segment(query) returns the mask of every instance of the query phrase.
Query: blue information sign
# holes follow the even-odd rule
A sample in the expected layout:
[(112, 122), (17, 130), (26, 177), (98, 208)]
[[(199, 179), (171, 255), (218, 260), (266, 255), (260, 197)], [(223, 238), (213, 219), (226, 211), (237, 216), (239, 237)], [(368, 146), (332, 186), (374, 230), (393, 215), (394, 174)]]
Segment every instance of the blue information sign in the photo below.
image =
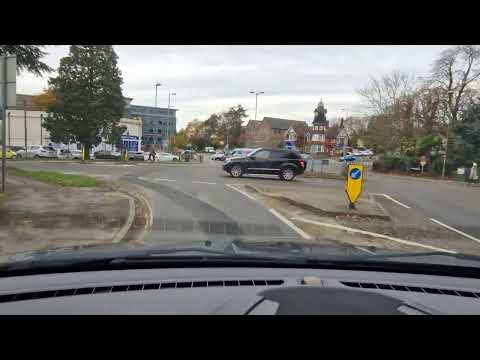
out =
[(361, 176), (361, 170), (357, 168), (353, 168), (350, 172), (350, 177), (354, 180), (358, 180)]

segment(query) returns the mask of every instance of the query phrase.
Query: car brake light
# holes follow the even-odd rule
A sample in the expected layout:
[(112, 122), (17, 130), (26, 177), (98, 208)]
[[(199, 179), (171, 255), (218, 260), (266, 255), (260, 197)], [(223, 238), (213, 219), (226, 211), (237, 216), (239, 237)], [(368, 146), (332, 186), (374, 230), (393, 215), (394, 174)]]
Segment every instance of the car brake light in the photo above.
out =
[(305, 163), (304, 160), (299, 160), (300, 165), (303, 167), (305, 167)]

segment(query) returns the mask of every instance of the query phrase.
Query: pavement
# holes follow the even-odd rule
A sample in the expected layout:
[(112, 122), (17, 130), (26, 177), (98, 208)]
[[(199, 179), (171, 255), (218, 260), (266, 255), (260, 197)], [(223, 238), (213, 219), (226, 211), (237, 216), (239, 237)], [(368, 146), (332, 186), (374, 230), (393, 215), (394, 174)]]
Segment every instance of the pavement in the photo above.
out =
[[(97, 176), (135, 186), (142, 191), (152, 210), (150, 230), (142, 239), (142, 246), (194, 240), (212, 240), (227, 241), (237, 238), (257, 240), (320, 241), (324, 238), (353, 241), (361, 240), (362, 246), (403, 246), (389, 240), (350, 234), (346, 231), (303, 223), (292, 218), (299, 214), (304, 218), (331, 224), (368, 231), (454, 251), (480, 254), (480, 188), (468, 187), (461, 184), (444, 182), (430, 182), (414, 179), (404, 179), (366, 172), (363, 194), (360, 201), (375, 200), (392, 220), (368, 219), (339, 216), (319, 219), (312, 213), (281, 201), (266, 201), (260, 196), (248, 192), (244, 185), (260, 187), (275, 187), (278, 193), (300, 194), (318, 206), (337, 207), (333, 203), (337, 201), (333, 193), (342, 194), (344, 183), (338, 180), (298, 177), (293, 182), (283, 182), (277, 176), (257, 175), (248, 175), (235, 180), (221, 170), (222, 163), (205, 157), (204, 163), (174, 164), (160, 164), (142, 163), (118, 165), (106, 164), (80, 164), (72, 163), (23, 161), (14, 163), (20, 168), (36, 170), (44, 169)], [(313, 199), (323, 197), (328, 200), (322, 202)]]
[(126, 194), (106, 188), (84, 188), (60, 187), (35, 181), (28, 178), (9, 176), (7, 184), (7, 194), (0, 204), (0, 254), (4, 255), (33, 250), (68, 247), (80, 245), (84, 246), (120, 242), (125, 238), (135, 218), (135, 199)]

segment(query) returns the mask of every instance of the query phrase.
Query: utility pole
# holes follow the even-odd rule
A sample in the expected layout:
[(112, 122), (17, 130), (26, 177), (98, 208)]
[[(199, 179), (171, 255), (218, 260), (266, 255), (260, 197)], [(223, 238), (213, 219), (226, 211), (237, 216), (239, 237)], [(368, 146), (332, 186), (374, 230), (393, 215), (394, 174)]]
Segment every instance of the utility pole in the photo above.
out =
[(8, 112), (8, 145), (10, 148), (11, 144), (11, 112)]
[[(444, 158), (443, 159), (442, 173), (441, 178), (444, 179), (445, 177), (445, 171), (447, 156), (447, 155), (449, 139), (450, 119), (449, 118), (447, 125), (446, 141)], [(453, 90), (449, 90), (448, 93), (450, 99), (453, 95)]]
[(40, 114), (40, 145), (43, 145), (43, 131), (42, 127), (43, 121), (43, 114)]
[(2, 154), (1, 159), (2, 165), (1, 176), (2, 174), (1, 187), (1, 191), (5, 193), (6, 181), (6, 145), (7, 140), (6, 136), (7, 118), (7, 108), (16, 106), (16, 72), (17, 66), (16, 55), (8, 55), (0, 56), (0, 63), (3, 64), (2, 69), (0, 69), (0, 80), (2, 96), (0, 100), (0, 114), (2, 121), (1, 138), (2, 142), (1, 146)]
[(158, 91), (158, 87), (162, 85), (161, 83), (157, 82), (155, 85), (155, 107), (157, 107), (157, 101)]
[(170, 148), (170, 141), (169, 137), (170, 133), (170, 104), (171, 96), (175, 96), (177, 94), (175, 93), (171, 93), (169, 92), (168, 100), (167, 119), (167, 134), (166, 138), (167, 142), (167, 152), (169, 152)]
[(5, 192), (6, 174), (6, 135), (7, 101), (7, 60), (8, 59), (4, 58), (3, 67), (0, 71), (3, 71), (3, 97), (2, 102), (3, 108), (2, 117), (2, 192)]
[(25, 159), (28, 159), (27, 144), (27, 114), (26, 105), (26, 101), (24, 98), (23, 102), (24, 112), (24, 132), (25, 138), (24, 136), (25, 150)]
[(251, 94), (255, 94), (256, 99), (255, 106), (255, 120), (257, 120), (257, 116), (258, 102), (258, 95), (260, 94), (264, 94), (264, 92), (262, 91), (256, 92), (258, 91), (250, 91)]

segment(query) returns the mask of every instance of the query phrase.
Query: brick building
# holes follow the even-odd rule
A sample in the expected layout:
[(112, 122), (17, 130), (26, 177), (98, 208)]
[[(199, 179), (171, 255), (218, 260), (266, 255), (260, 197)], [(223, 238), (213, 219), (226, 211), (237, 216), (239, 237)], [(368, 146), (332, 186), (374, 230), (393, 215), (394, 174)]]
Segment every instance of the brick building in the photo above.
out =
[(293, 143), (297, 149), (303, 150), (305, 143), (305, 134), (308, 127), (307, 123), (303, 121), (284, 119), (269, 117), (264, 117), (262, 121), (250, 120), (245, 127), (245, 146), (254, 148), (259, 147), (284, 147), (286, 142), (289, 141)]
[(327, 140), (327, 132), (329, 127), (329, 123), (326, 117), (327, 110), (321, 100), (318, 105), (314, 111), (314, 119), (311, 127), (309, 127), (306, 136), (306, 145), (305, 149), (307, 153), (316, 154), (322, 153), (327, 154), (329, 150), (327, 149), (331, 144), (331, 139)]

